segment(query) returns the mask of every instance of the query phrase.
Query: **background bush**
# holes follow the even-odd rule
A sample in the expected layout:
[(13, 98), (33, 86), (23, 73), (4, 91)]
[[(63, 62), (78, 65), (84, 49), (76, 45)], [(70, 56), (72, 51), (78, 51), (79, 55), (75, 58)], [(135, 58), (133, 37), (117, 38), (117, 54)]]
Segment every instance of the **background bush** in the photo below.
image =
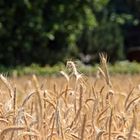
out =
[(23, 1), (15, 0), (10, 1), (8, 0), (1, 0), (0, 3), (0, 61), (2, 65), (6, 66), (25, 65), (29, 65), (35, 63), (42, 65), (48, 64), (53, 65), (59, 62), (73, 57), (80, 58), (80, 54), (91, 54), (92, 62), (97, 60), (97, 53), (102, 51), (106, 51), (109, 56), (111, 61), (123, 58), (123, 43), (124, 35), (123, 26), (128, 23), (138, 25), (139, 23), (139, 1), (135, 0), (123, 0), (125, 1), (117, 0), (112, 1), (106, 0), (72, 0), (68, 1), (64, 0), (22, 0)]

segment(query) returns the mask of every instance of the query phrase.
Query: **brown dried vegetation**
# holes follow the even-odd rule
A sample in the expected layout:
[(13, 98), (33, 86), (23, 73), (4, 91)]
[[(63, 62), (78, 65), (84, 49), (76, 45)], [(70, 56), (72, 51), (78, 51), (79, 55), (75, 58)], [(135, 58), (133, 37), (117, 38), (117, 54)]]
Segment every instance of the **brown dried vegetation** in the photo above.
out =
[(103, 54), (100, 55), (101, 60), (101, 64), (98, 70), (96, 77), (85, 77), (83, 74), (79, 73), (73, 61), (67, 61), (67, 69), (69, 70), (69, 74), (63, 71), (60, 72), (63, 77), (50, 79), (37, 77), (34, 74), (31, 79), (30, 77), (19, 80), (15, 79), (10, 80), (2, 75), (0, 75), (1, 82), (0, 83), (0, 140), (138, 140), (140, 137), (140, 88), (138, 84), (138, 77), (131, 79), (131, 76), (119, 76), (110, 78), (107, 65), (107, 57)]

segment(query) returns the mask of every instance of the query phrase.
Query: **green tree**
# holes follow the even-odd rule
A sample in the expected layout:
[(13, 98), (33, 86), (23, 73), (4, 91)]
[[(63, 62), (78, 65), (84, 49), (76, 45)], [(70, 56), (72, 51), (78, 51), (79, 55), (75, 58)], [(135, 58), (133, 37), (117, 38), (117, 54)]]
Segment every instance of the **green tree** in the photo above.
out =
[(85, 53), (95, 55), (100, 51), (107, 51), (110, 57), (113, 61), (117, 59), (122, 57), (123, 33), (121, 26), (127, 23), (139, 24), (139, 2), (130, 0), (113, 0), (115, 1), (107, 0), (72, 0), (68, 1), (64, 0), (21, 0), (23, 1), (15, 0), (1, 0), (0, 3), (0, 60), (1, 64), (8, 66), (19, 65), (28, 65), (32, 63), (37, 63), (43, 65), (48, 64), (52, 65), (60, 61), (73, 57), (79, 57), (79, 53)]
[[(79, 50), (76, 43), (76, 42), (86, 25), (90, 30), (94, 28), (97, 24), (95, 16), (91, 8), (90, 4), (95, 1), (91, 0), (89, 4), (88, 0), (81, 1), (79, 0), (64, 1), (66, 0), (54, 0), (56, 1), (48, 0), (41, 0), (43, 1), (35, 0), (36, 1), (31, 0), (15, 1), (1, 0), (0, 3), (1, 10), (0, 11), (0, 61), (5, 65), (30, 64), (33, 62), (43, 64), (48, 63), (53, 64), (60, 60), (64, 59), (68, 56), (76, 56)], [(97, 0), (96, 5), (102, 5)], [(55, 57), (53, 56), (55, 52)]]

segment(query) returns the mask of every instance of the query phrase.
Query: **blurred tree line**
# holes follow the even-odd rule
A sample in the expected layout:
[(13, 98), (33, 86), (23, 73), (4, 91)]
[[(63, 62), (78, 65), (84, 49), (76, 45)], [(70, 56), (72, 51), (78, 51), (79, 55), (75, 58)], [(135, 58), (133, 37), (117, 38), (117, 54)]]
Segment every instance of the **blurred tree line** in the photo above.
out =
[(92, 62), (96, 61), (98, 57), (98, 52), (107, 52), (112, 62), (118, 59), (122, 59), (124, 57), (123, 48), (124, 35), (125, 33), (124, 27), (129, 24), (136, 26), (139, 24), (139, 15), (140, 11), (139, 7), (140, 1), (134, 0), (11, 0), (0, 0), (0, 63), (6, 66), (23, 65), (29, 65), (32, 63), (37, 63), (41, 65), (49, 64), (51, 65), (55, 64), (60, 61), (63, 61), (69, 58), (74, 58), (72, 57), (81, 58), (79, 54), (86, 55), (90, 55)]

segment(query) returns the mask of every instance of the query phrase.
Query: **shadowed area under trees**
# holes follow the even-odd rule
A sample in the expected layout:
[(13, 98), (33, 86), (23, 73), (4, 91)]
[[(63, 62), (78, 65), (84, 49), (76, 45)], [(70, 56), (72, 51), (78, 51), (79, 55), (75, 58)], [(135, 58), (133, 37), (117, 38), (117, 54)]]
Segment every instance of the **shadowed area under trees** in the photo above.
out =
[[(68, 1), (64, 0), (33, 0), (25, 0), (21, 1), (11, 0), (13, 1), (5, 0), (1, 0), (0, 3), (0, 59), (1, 65), (8, 66), (25, 65), (29, 65), (35, 63), (42, 65), (48, 64), (53, 65), (61, 61), (62, 62), (70, 58), (76, 58), (81, 59), (87, 63), (95, 63), (98, 59), (97, 53), (102, 52), (107, 52), (111, 62), (122, 59), (126, 56), (123, 51), (124, 43), (124, 39), (127, 33), (127, 26), (139, 26), (139, 12), (140, 14), (139, 6), (140, 2), (136, 0), (113, 0), (115, 1), (107, 0), (72, 0)], [(84, 60), (85, 57), (88, 60)]]

